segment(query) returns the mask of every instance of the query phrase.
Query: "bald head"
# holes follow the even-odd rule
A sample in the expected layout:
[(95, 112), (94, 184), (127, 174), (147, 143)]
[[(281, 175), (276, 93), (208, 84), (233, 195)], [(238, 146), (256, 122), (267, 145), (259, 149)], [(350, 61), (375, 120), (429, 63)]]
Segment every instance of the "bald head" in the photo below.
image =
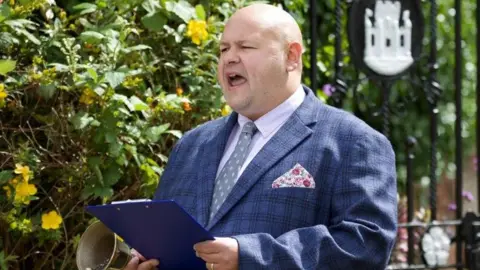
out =
[(253, 4), (236, 11), (228, 21), (226, 26), (227, 28), (229, 23), (240, 21), (247, 24), (244, 26), (258, 27), (268, 33), (270, 33), (281, 42), (287, 45), (290, 43), (299, 43), (302, 47), (302, 52), (304, 51), (303, 44), (303, 39), (300, 28), (294, 18), (289, 13), (278, 7), (267, 4)]
[(299, 27), (293, 18), (286, 12), (281, 9), (271, 5), (261, 4), (254, 4), (238, 10), (228, 21), (221, 38), (218, 77), (227, 103), (237, 112), (253, 120), (257, 119), (279, 105), (294, 93), (300, 86), (302, 70), (301, 56), (303, 52), (302, 37)]

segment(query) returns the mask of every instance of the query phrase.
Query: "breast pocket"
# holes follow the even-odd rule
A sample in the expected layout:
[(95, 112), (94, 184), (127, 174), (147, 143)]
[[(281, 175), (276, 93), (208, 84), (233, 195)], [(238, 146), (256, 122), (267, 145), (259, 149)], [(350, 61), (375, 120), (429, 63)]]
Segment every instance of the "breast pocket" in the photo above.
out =
[(280, 202), (280, 204), (284, 204), (287, 206), (308, 208), (315, 207), (316, 203), (316, 199), (315, 198), (316, 192), (315, 188), (295, 187), (281, 187), (275, 188), (269, 187), (267, 191), (268, 195), (272, 200)]
[(255, 209), (252, 214), (256, 217), (256, 221), (266, 225), (267, 231), (274, 236), (278, 236), (284, 233), (297, 228), (306, 227), (314, 225), (317, 210), (316, 199), (316, 193), (315, 189), (294, 187), (272, 188), (271, 186), (257, 193), (254, 200), (257, 202)]

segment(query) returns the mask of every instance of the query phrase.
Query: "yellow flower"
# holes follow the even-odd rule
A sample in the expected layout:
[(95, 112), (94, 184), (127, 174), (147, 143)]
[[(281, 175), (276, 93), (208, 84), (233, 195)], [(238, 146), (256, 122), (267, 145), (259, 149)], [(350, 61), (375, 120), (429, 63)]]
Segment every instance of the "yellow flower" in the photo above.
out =
[(186, 35), (191, 38), (192, 42), (198, 45), (200, 45), (202, 40), (206, 40), (208, 37), (207, 26), (205, 21), (203, 20), (192, 20), (188, 22), (188, 27)]
[(62, 222), (62, 217), (55, 211), (49, 211), (51, 212), (42, 215), (42, 228), (46, 230), (51, 229), (58, 229), (60, 225)]
[(83, 92), (81, 97), (80, 98), (80, 102), (85, 104), (88, 105), (92, 104), (94, 101), (94, 97), (95, 99), (96, 94), (92, 89), (88, 88), (86, 88)]
[(37, 193), (37, 189), (34, 184), (28, 184), (28, 182), (24, 181), (23, 181), (16, 186), (15, 191), (16, 191), (14, 201), (18, 203), (22, 203), (26, 205), (30, 204), (29, 196), (35, 195)]
[(28, 182), (28, 181), (30, 177), (30, 172), (31, 172), (29, 167), (27, 166), (23, 166), (20, 164), (16, 164), (16, 168), (14, 172), (17, 174), (21, 174), (22, 175), (24, 180)]
[(27, 197), (33, 195), (34, 195), (37, 193), (37, 189), (35, 185), (34, 184), (30, 184), (27, 182), (23, 181), (16, 186), (16, 196), (23, 197)]
[(182, 96), (183, 92), (183, 89), (181, 87), (177, 87), (176, 90), (176, 92), (178, 96)]
[(0, 100), (1, 100), (5, 99), (8, 95), (6, 91), (5, 92), (5, 88), (4, 84), (0, 84)]
[(221, 112), (222, 116), (226, 116), (226, 115), (230, 114), (231, 110), (231, 108), (227, 105), (226, 105), (222, 107)]

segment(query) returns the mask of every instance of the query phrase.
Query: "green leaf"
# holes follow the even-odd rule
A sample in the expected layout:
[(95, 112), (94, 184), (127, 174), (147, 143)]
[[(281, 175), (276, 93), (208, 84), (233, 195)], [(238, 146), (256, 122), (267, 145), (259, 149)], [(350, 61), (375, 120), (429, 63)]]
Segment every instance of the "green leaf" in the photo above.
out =
[(167, 10), (168, 10), (174, 13), (186, 23), (193, 17), (194, 17), (195, 12), (195, 8), (192, 7), (190, 3), (184, 0), (180, 0), (178, 3), (170, 1), (166, 3)]
[(181, 131), (177, 130), (171, 130), (167, 131), (167, 132), (173, 135), (178, 138), (181, 138), (183, 134), (182, 133)]
[(168, 157), (160, 153), (157, 153), (156, 156), (160, 158), (161, 161), (166, 163), (168, 161)]
[(131, 47), (123, 49), (125, 51), (123, 52), (129, 53), (133, 51), (138, 51), (143, 50), (152, 49), (151, 47), (146, 45), (141, 44), (139, 45), (138, 45)]
[(100, 86), (96, 87), (95, 87), (93, 91), (99, 96), (101, 96), (105, 93), (105, 89)]
[(85, 9), (83, 10), (78, 14), (83, 15), (95, 12), (96, 11), (96, 7), (95, 9), (93, 8), (89, 8), (91, 9)]
[(84, 112), (80, 112), (78, 113), (70, 119), (70, 122), (73, 124), (74, 128), (78, 130), (83, 129), (89, 125), (94, 119), (94, 118), (89, 116), (88, 113)]
[(123, 145), (120, 141), (116, 140), (109, 144), (108, 152), (111, 156), (115, 158), (119, 156), (122, 152), (120, 151), (123, 149)]
[(162, 134), (166, 132), (170, 126), (170, 124), (168, 123), (162, 125), (148, 128), (145, 133), (146, 138), (152, 143), (156, 143), (160, 138)]
[(146, 13), (152, 14), (158, 11), (161, 7), (161, 6), (158, 0), (147, 0), (143, 2), (142, 7), (148, 12)]
[(105, 79), (111, 86), (114, 89), (124, 81), (125, 77), (125, 73), (119, 72), (107, 72), (105, 75)]
[(97, 10), (97, 6), (93, 4), (89, 3), (84, 3), (77, 5), (72, 8), (75, 10), (81, 10), (80, 15), (82, 15), (94, 12)]
[(140, 99), (139, 98), (135, 96), (131, 96), (129, 101), (130, 101), (131, 105), (132, 104), (135, 111), (143, 111), (148, 109), (150, 107)]
[(37, 29), (35, 28), (38, 24), (26, 19), (17, 19), (13, 20), (8, 20), (4, 22), (6, 24), (16, 30), (23, 29), (29, 29), (33, 30)]
[(86, 186), (83, 190), (80, 197), (81, 200), (84, 200), (93, 195), (94, 195), (94, 186)]
[(22, 29), (17, 29), (18, 32), (22, 34), (29, 40), (35, 44), (38, 45), (42, 44), (41, 43), (36, 37), (26, 30)]
[(20, 44), (20, 41), (14, 36), (11, 33), (7, 32), (1, 32), (0, 35), (0, 48), (8, 48), (8, 47), (16, 44)]
[(334, 46), (330, 45), (326, 46), (323, 47), (324, 52), (332, 56), (333, 56), (335, 51)]
[(101, 1), (101, 0), (97, 2), (98, 7), (103, 8), (104, 8), (108, 7), (108, 3), (105, 1)]
[(108, 143), (112, 143), (116, 141), (117, 141), (117, 134), (116, 130), (107, 130), (109, 131), (105, 132), (105, 141)]
[(99, 166), (98, 165), (94, 165), (96, 166), (93, 166), (93, 170), (95, 173), (98, 181), (101, 185), (103, 187), (104, 185), (103, 176)]
[(112, 97), (113, 100), (122, 101), (127, 107), (130, 111), (134, 111), (134, 107), (133, 104), (131, 104), (128, 98), (124, 95), (118, 94), (114, 94)]
[(5, 184), (11, 179), (15, 176), (13, 175), (12, 171), (1, 171), (0, 174), (0, 186), (4, 185)]
[(87, 71), (91, 78), (92, 78), (96, 83), (98, 79), (98, 75), (96, 71), (92, 68), (87, 68)]
[(58, 63), (52, 63), (47, 66), (50, 66), (55, 67), (57, 72), (65, 72), (69, 71), (69, 67), (66, 65)]
[(79, 20), (80, 24), (84, 26), (86, 30), (87, 29), (91, 29), (96, 27), (87, 20), (88, 19), (82, 18), (77, 19)]
[(112, 165), (108, 167), (104, 174), (104, 181), (107, 186), (111, 186), (117, 183), (119, 179), (120, 179), (122, 175), (122, 171), (120, 170), (119, 166), (114, 163), (112, 163)]
[(134, 145), (126, 145), (125, 148), (133, 157), (137, 165), (137, 166), (141, 166), (140, 160), (139, 160), (137, 151), (137, 147)]
[(52, 98), (56, 91), (56, 86), (53, 84), (49, 84), (47, 85), (41, 85), (38, 90), (38, 94), (46, 100), (48, 100), (51, 98)]
[[(123, 108), (118, 108), (118, 111), (126, 115), (127, 116), (131, 116), (130, 110), (129, 112), (127, 109)], [(127, 102), (129, 103), (128, 99)]]
[(141, 134), (141, 131), (138, 126), (134, 125), (127, 125), (125, 128), (129, 135), (136, 139), (136, 138), (140, 138)]
[(110, 187), (103, 187), (97, 186), (92, 190), (94, 191), (94, 195), (101, 198), (110, 198), (112, 195), (113, 197), (113, 189)]
[(148, 29), (152, 31), (161, 31), (163, 30), (163, 26), (167, 23), (167, 19), (165, 17), (161, 12), (156, 12), (158, 13), (148, 14), (146, 15), (141, 18), (142, 24)]
[(196, 14), (198, 19), (202, 20), (206, 20), (206, 13), (204, 8), (203, 5), (199, 4), (195, 6)]
[(5, 75), (9, 72), (10, 72), (14, 70), (16, 66), (16, 61), (12, 60), (0, 60), (0, 75), (6, 76)]
[(120, 165), (125, 167), (128, 166), (128, 161), (124, 152), (122, 152), (116, 159), (116, 163)]
[(9, 6), (10, 5), (5, 4), (1, 5), (0, 3), (0, 22), (4, 21), (5, 20), (10, 16), (11, 10)]
[(97, 8), (98, 7), (94, 4), (88, 3), (84, 3), (76, 5), (72, 8), (75, 10), (80, 10), (93, 8)]
[(82, 33), (81, 32), (80, 38), (82, 41), (93, 44), (101, 43), (105, 37), (104, 35), (98, 32), (92, 31), (86, 31)]

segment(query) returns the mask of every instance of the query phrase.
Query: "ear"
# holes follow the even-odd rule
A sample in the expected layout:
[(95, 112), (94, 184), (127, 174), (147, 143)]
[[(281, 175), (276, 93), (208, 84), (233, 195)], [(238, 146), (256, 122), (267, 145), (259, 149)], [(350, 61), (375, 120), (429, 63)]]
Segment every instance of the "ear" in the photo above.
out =
[(292, 42), (288, 45), (287, 52), (287, 63), (286, 67), (288, 72), (291, 72), (295, 70), (300, 66), (302, 54), (302, 46), (300, 43), (296, 42)]

